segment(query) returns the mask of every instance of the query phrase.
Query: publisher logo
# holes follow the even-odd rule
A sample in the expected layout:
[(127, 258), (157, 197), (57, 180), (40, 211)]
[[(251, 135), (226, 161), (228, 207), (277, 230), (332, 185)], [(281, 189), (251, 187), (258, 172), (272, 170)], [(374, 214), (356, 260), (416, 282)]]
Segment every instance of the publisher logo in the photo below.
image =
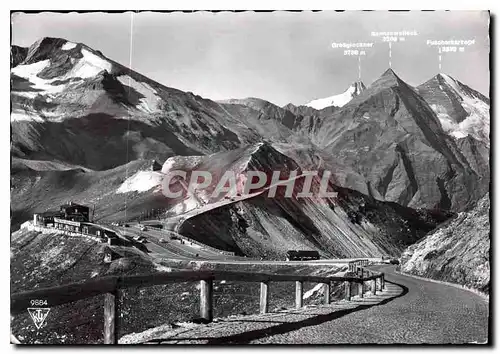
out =
[(50, 308), (28, 308), (28, 311), (37, 329), (40, 329), (43, 325), (45, 321), (50, 310)]

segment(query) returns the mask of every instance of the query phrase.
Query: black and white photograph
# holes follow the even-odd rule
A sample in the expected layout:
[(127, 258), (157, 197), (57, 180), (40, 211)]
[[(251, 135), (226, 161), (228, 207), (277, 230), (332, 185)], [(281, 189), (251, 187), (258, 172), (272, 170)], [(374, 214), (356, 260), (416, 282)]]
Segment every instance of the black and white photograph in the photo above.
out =
[(215, 346), (264, 344), (273, 345), (492, 345), (492, 315), (490, 301), (490, 196), (492, 192), (490, 120), (492, 13), (488, 10), (391, 10), (309, 11), (10, 11), (10, 343), (14, 345), (196, 345)]

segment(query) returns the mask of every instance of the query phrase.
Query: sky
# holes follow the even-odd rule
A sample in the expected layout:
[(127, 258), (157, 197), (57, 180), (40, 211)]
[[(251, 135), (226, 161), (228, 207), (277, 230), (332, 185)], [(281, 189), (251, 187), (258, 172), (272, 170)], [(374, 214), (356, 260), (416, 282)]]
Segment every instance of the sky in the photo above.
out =
[(165, 85), (215, 100), (232, 98), (259, 97), (281, 106), (288, 103), (303, 104), (312, 100), (341, 93), (353, 82), (358, 80), (358, 56), (344, 56), (343, 49), (332, 49), (332, 42), (374, 42), (373, 47), (366, 50), (366, 55), (361, 57), (361, 79), (367, 86), (379, 77), (389, 66), (389, 45), (378, 37), (371, 37), (371, 31), (416, 31), (419, 35), (407, 37), (405, 41), (392, 43), (391, 56), (392, 69), (405, 81), (415, 87), (439, 73), (438, 48), (427, 45), (427, 40), (475, 39), (475, 43), (459, 53), (442, 53), (441, 72), (448, 74), (489, 97), (489, 13), (476, 11), (391, 12), (385, 11), (356, 11), (288, 12), (279, 11), (263, 13), (249, 12), (233, 13), (229, 12), (161, 13), (146, 12), (132, 13), (47, 13), (29, 14), (17, 13), (12, 15), (12, 45), (29, 46), (41, 37), (57, 37), (85, 44), (94, 49), (99, 50), (106, 56)]

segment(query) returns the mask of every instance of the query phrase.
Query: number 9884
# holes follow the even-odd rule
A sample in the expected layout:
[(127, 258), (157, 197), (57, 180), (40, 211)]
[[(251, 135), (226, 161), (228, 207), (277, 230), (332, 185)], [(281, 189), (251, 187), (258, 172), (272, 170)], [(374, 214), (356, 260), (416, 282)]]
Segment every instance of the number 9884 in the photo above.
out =
[(46, 306), (48, 305), (47, 300), (37, 299), (33, 299), (35, 300), (30, 300), (31, 307), (32, 306)]

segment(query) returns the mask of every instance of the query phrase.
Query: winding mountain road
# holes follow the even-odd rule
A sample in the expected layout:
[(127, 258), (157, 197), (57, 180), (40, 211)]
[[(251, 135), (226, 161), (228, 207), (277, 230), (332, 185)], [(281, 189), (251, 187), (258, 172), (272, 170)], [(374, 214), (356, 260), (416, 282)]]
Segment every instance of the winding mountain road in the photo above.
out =
[(348, 338), (351, 343), (466, 343), (484, 343), (488, 337), (488, 328), (489, 304), (481, 297), (469, 291), (444, 284), (432, 282), (395, 273), (395, 266), (379, 266), (373, 268), (385, 272), (387, 281), (401, 286), (403, 290), (401, 294), (384, 304), (370, 307), (364, 310), (350, 313), (333, 321), (326, 322), (319, 326), (313, 326), (300, 329), (291, 339), (301, 337), (306, 339), (313, 338), (313, 342), (321, 342), (336, 343), (337, 332), (343, 334), (340, 338)]
[(144, 336), (140, 342), (146, 341), (169, 344), (203, 343), (208, 344), (252, 344), (256, 343), (269, 344), (346, 344), (376, 343), (391, 344), (398, 343), (419, 344), (423, 343), (438, 344), (486, 343), (488, 339), (488, 327), (489, 303), (480, 296), (466, 290), (448, 285), (415, 278), (396, 273), (394, 266), (382, 265), (371, 268), (386, 272), (387, 290), (376, 295), (369, 294), (362, 299), (356, 297), (351, 301), (337, 301), (329, 305), (324, 305), (285, 312), (223, 319), (219, 322), (176, 331), (166, 331), (153, 337)]

